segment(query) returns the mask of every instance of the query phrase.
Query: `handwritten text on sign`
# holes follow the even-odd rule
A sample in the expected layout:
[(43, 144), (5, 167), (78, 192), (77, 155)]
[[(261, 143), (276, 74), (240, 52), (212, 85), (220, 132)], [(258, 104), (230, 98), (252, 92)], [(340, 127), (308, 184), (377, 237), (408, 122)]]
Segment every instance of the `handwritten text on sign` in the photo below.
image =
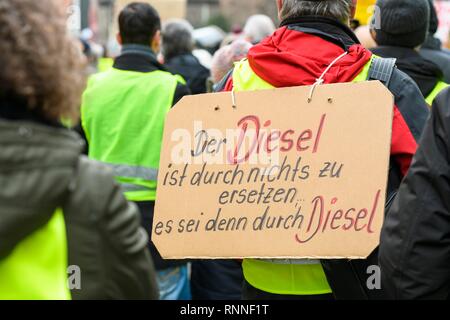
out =
[(231, 108), (231, 93), (196, 96), (183, 99), (169, 114), (166, 124), (161, 160), (153, 234), (153, 240), (164, 258), (316, 258), (340, 258), (365, 257), (377, 246), (383, 217), (391, 134), (393, 98), (380, 82), (328, 85), (318, 88), (311, 103), (306, 102), (309, 88), (305, 87), (236, 93), (237, 108)]

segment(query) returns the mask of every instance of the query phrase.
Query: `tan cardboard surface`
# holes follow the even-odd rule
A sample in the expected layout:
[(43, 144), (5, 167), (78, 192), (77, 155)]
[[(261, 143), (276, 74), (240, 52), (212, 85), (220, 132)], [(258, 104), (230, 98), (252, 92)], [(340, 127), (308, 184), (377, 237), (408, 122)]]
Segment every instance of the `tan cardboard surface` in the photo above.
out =
[(152, 239), (163, 257), (172, 259), (187, 258), (359, 258), (368, 256), (378, 244), (383, 220), (393, 116), (393, 95), (378, 81), (353, 84), (322, 85), (316, 88), (312, 102), (307, 103), (310, 87), (287, 88), (235, 94), (236, 108), (232, 108), (232, 93), (223, 93), (186, 97), (169, 113), (166, 124), (161, 159)]

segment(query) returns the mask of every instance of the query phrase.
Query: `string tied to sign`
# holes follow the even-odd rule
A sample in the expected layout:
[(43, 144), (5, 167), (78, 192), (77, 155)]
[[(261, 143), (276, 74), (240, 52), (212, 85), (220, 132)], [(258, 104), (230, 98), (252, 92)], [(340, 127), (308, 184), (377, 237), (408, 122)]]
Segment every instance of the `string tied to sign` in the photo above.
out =
[(324, 78), (331, 68), (340, 60), (345, 57), (348, 53), (349, 52), (344, 52), (344, 53), (337, 57), (325, 70), (322, 74), (311, 87), (308, 98), (307, 102), (310, 103), (312, 102), (313, 97), (316, 87), (323, 84), (324, 82)]
[(234, 86), (233, 87), (231, 91), (232, 101), (232, 108), (235, 109), (237, 108), (236, 101)]

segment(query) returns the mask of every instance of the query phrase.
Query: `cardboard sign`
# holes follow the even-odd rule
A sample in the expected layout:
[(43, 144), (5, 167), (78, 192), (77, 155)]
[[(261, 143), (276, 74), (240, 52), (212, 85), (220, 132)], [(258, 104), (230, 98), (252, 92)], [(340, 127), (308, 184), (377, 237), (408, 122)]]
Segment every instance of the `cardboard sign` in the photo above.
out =
[(186, 97), (169, 113), (165, 129), (159, 175), (152, 239), (163, 257), (172, 259), (187, 258), (365, 258), (377, 247), (383, 220), (390, 151), (393, 113), (393, 95), (378, 81), (353, 84), (322, 85), (316, 88), (312, 101), (307, 103), (311, 87), (287, 88), (253, 92), (230, 93), (221, 93)]

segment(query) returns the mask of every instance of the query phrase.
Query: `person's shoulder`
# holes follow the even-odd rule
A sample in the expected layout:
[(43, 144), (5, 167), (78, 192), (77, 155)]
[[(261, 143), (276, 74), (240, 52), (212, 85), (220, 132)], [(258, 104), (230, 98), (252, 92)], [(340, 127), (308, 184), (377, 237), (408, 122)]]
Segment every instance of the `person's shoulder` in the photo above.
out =
[(389, 91), (393, 94), (395, 105), (400, 115), (402, 120), (408, 127), (414, 137), (418, 140), (420, 137), (424, 128), (429, 115), (429, 107), (418, 86), (407, 74), (397, 68), (395, 68), (388, 86)]
[(446, 49), (441, 49), (439, 50), (426, 48), (422, 48), (419, 52), (421, 55), (427, 58), (431, 58), (440, 60), (445, 61), (449, 61), (450, 59), (450, 51)]
[(399, 68), (394, 68), (391, 79), (389, 83), (388, 88), (395, 98), (396, 102), (405, 99), (414, 105), (419, 105), (423, 107), (428, 110), (426, 102), (418, 86), (414, 80), (404, 72), (398, 69)]
[(416, 89), (420, 91), (420, 90), (416, 83), (404, 72), (397, 68), (395, 68), (392, 74), (392, 77), (389, 85), (389, 89), (394, 92), (392, 93), (401, 93), (402, 89), (406, 87), (412, 90)]
[(76, 173), (76, 177), (74, 177), (72, 189), (76, 200), (81, 199), (86, 202), (85, 204), (89, 203), (99, 209), (106, 206), (109, 199), (113, 193), (115, 188), (118, 188), (117, 183), (114, 179), (112, 170), (106, 165), (100, 162), (89, 159), (87, 156), (81, 155), (78, 160)]
[(102, 81), (108, 81), (113, 73), (117, 71), (117, 69), (112, 68), (110, 69), (102, 72), (98, 72), (93, 74), (88, 77), (88, 84), (94, 83)]
[(146, 75), (150, 77), (154, 77), (156, 74), (160, 80), (163, 81), (173, 81), (180, 82), (180, 76), (172, 72), (166, 68), (162, 69), (159, 69), (149, 73), (143, 73)]
[(90, 93), (94, 96), (96, 95), (98, 90), (102, 90), (111, 83), (111, 81), (116, 73), (114, 73), (118, 70), (112, 69), (103, 72), (99, 72), (89, 75), (84, 93), (85, 97), (86, 96)]

